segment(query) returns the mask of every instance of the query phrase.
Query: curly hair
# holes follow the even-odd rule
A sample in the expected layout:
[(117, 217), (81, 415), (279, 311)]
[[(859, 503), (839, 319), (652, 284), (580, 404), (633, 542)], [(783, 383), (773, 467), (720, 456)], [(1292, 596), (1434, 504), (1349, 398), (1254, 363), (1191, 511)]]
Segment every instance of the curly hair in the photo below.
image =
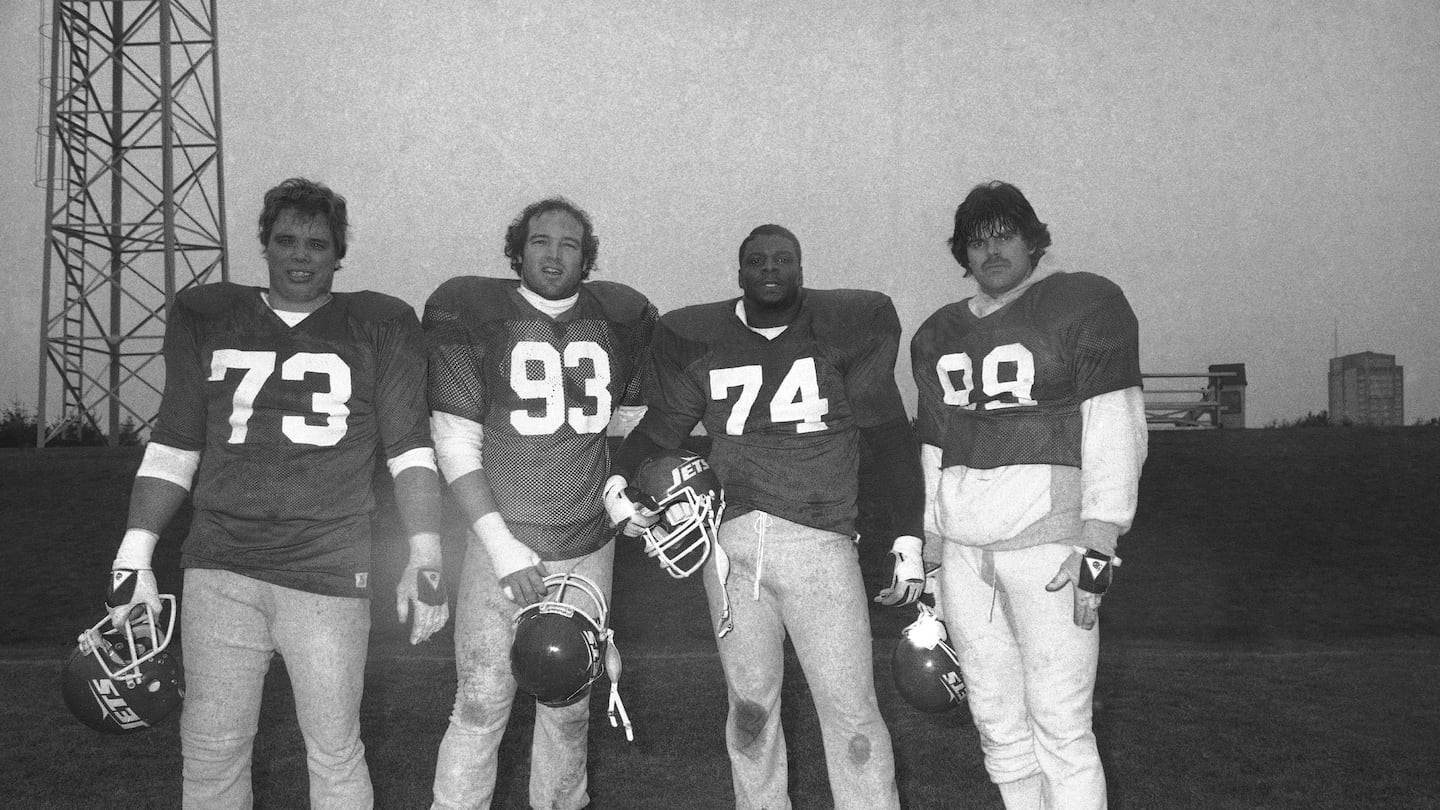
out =
[(594, 233), (593, 225), (588, 213), (564, 197), (557, 196), (530, 203), (509, 225), (505, 233), (504, 254), (508, 259), (511, 267), (518, 275), (521, 271), (525, 244), (528, 239), (530, 222), (536, 217), (552, 211), (565, 211), (574, 217), (582, 226), (581, 256), (582, 279), (588, 279), (595, 266), (599, 247), (599, 239)]
[(1012, 184), (997, 181), (976, 185), (955, 211), (953, 235), (947, 240), (951, 253), (966, 271), (965, 276), (970, 275), (971, 270), (965, 244), (971, 240), (1005, 232), (1018, 232), (1024, 240), (1034, 263), (1038, 263), (1051, 243), (1048, 226), (1039, 220), (1033, 208), (1020, 190)]
[(801, 247), (797, 237), (791, 231), (784, 227), (776, 224), (765, 224), (757, 227), (750, 232), (742, 242), (739, 248), (739, 264), (744, 266), (745, 247), (748, 242), (760, 236), (778, 236), (788, 239), (795, 247), (795, 257), (797, 265), (803, 265)]
[(262, 245), (267, 245), (275, 223), (283, 210), (293, 210), (306, 217), (321, 215), (326, 218), (334, 245), (337, 259), (343, 259), (347, 250), (348, 217), (346, 200), (323, 184), (299, 177), (288, 179), (266, 192), (259, 220), (259, 237)]

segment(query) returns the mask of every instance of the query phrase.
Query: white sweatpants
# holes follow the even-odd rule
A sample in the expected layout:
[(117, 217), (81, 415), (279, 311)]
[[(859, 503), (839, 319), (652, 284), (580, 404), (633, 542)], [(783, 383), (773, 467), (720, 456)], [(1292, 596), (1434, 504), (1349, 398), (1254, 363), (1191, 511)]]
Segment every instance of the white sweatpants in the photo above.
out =
[[(510, 647), (514, 639), (513, 614), (521, 607), (504, 596), (489, 557), (478, 539), (471, 536), (465, 559), (455, 619), (457, 693), (450, 723), (442, 741), (437, 760), (432, 807), (438, 810), (490, 808), (495, 788), (499, 749), (518, 689), (510, 668)], [(534, 808), (577, 810), (589, 804), (587, 767), (590, 701), (588, 695), (565, 707), (550, 707), (537, 703), (530, 761), (529, 803)], [(545, 562), (548, 573), (578, 573), (592, 580), (609, 602), (612, 587), (614, 542), (588, 555), (570, 560)]]
[[(1073, 585), (1052, 593), (1044, 589), (1073, 550), (1070, 545), (1048, 544), (1025, 549), (993, 552), (946, 542), (940, 572), (944, 616), (953, 646), (958, 652), (969, 695), (969, 706), (981, 740), (987, 773), (1001, 788), (1009, 810), (1102, 810), (1107, 806), (1106, 783), (1092, 727), (1092, 708), (1099, 649), (1099, 625), (1087, 632), (1073, 624)], [(1008, 786), (1039, 775), (1041, 790), (1006, 790)]]

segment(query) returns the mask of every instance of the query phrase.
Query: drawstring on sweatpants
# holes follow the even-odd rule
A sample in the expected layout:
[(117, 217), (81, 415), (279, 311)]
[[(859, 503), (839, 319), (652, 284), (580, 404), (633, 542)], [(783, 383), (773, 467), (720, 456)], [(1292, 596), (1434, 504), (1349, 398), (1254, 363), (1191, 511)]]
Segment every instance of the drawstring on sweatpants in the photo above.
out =
[[(716, 571), (720, 584), (722, 600), (722, 612), (717, 627), (717, 637), (722, 638), (734, 628), (728, 593), (728, 579), (730, 571), (729, 555), (717, 540), (714, 545), (714, 551), (716, 562)], [(759, 601), (763, 569), (767, 530), (774, 523), (770, 516), (761, 512), (755, 512), (755, 525), (757, 540), (752, 596), (755, 601)]]
[(992, 589), (992, 599), (990, 607), (990, 614), (986, 621), (993, 621), (994, 610), (998, 599), (998, 578), (995, 571), (994, 558), (994, 552), (986, 550), (981, 552), (981, 568), (980, 575), (983, 581), (991, 585)]

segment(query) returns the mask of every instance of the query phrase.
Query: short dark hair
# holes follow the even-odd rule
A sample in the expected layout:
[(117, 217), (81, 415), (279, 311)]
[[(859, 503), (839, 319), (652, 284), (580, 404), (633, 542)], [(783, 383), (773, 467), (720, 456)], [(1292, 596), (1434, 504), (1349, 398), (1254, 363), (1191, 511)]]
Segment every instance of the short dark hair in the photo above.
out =
[(801, 247), (799, 241), (791, 231), (784, 227), (777, 224), (764, 224), (755, 228), (742, 240), (738, 253), (739, 265), (744, 266), (745, 245), (750, 241), (760, 236), (774, 235), (783, 237), (791, 241), (795, 248), (796, 260), (797, 265), (803, 265)]
[(511, 267), (518, 275), (521, 271), (525, 244), (529, 235), (529, 224), (534, 217), (553, 211), (563, 211), (572, 215), (582, 225), (581, 255), (582, 279), (587, 279), (594, 268), (599, 248), (599, 241), (588, 213), (566, 198), (557, 196), (544, 199), (530, 204), (508, 226), (505, 237), (504, 254), (509, 260)]
[(259, 220), (259, 237), (262, 244), (267, 246), (275, 223), (282, 211), (289, 209), (308, 217), (321, 215), (326, 218), (334, 245), (337, 259), (343, 259), (347, 251), (348, 216), (346, 199), (323, 184), (298, 177), (288, 179), (266, 192)]
[(993, 181), (975, 186), (956, 210), (954, 220), (954, 231), (948, 242), (952, 254), (969, 275), (971, 270), (965, 244), (972, 239), (981, 238), (1003, 232), (1018, 232), (1024, 240), (1030, 252), (1033, 262), (1037, 263), (1052, 243), (1047, 225), (1039, 220), (1033, 208), (1020, 190), (1014, 185), (999, 181)]

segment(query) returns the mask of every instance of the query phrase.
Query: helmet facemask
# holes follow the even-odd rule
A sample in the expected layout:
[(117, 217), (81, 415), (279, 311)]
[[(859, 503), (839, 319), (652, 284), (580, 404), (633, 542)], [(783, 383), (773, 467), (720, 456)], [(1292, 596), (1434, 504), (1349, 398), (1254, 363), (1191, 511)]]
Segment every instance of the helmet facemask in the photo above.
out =
[(176, 615), (175, 598), (172, 594), (161, 594), (162, 607), (161, 616), (167, 620), (162, 633), (153, 610), (146, 603), (143, 614), (135, 611), (120, 628), (111, 628), (109, 616), (103, 618), (85, 632), (81, 644), (95, 659), (108, 677), (119, 680), (134, 680), (139, 678), (142, 665), (156, 658), (168, 648), (173, 632)]
[(725, 507), (724, 493), (718, 477), (705, 458), (683, 450), (667, 450), (653, 456), (641, 464), (637, 474), (637, 487), (643, 499), (640, 505), (651, 513), (660, 512), (660, 520), (643, 532), (646, 554), (660, 562), (662, 567), (674, 578), (686, 578), (701, 568), (708, 558), (716, 540)]
[(710, 491), (698, 492), (688, 483), (656, 506), (663, 513), (659, 522), (643, 533), (646, 555), (658, 560), (664, 569), (674, 578), (685, 578), (697, 571), (708, 558), (719, 526), (725, 505), (723, 498)]

